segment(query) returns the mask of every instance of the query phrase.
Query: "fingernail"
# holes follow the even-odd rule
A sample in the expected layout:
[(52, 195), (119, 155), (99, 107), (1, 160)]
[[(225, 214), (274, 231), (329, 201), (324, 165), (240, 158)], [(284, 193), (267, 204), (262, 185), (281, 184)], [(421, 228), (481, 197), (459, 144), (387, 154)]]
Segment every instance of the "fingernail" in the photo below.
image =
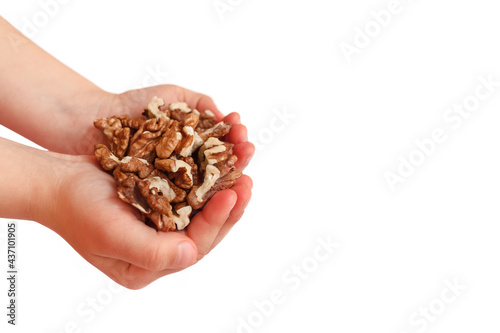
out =
[(177, 256), (176, 267), (187, 267), (193, 264), (196, 258), (196, 250), (191, 243), (187, 242), (181, 242), (178, 246), (178, 254)]

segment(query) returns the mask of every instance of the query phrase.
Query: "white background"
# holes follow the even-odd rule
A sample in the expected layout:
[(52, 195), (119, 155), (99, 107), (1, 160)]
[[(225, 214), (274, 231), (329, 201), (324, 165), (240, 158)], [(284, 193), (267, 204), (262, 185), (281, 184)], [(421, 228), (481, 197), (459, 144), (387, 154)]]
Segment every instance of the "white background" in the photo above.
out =
[[(498, 207), (500, 182), (499, 129), (500, 86), (455, 129), (443, 117), (448, 109), (474, 95), (480, 76), (500, 82), (500, 56), (498, 6), (491, 0), (459, 1), (401, 0), (398, 13), (379, 32), (370, 13), (388, 8), (390, 1), (349, 1), (223, 0), (233, 6), (221, 16), (210, 1), (128, 1), (68, 0), (34, 33), (33, 40), (53, 55), (106, 90), (119, 92), (153, 83), (148, 76), (151, 69), (162, 72), (160, 83), (174, 83), (211, 95), (223, 112), (239, 111), (259, 149), (247, 172), (255, 182), (252, 202), (241, 221), (224, 242), (200, 263), (176, 275), (168, 276), (139, 291), (115, 290), (109, 279), (84, 260), (60, 237), (34, 222), (18, 221), (19, 278), (19, 325), (15, 328), (8, 326), (2, 309), (1, 332), (309, 332), (491, 332), (499, 330), (500, 292)], [(398, 171), (399, 155), (406, 159), (418, 149), (415, 141), (429, 139), (435, 128), (445, 131), (446, 139), (392, 192), (383, 174)], [(1, 1), (0, 13), (19, 29), (43, 10), (40, 4), (48, 0)], [(342, 42), (352, 44), (366, 24), (373, 29), (369, 45), (362, 45), (349, 63), (341, 50)], [(321, 263), (314, 256), (319, 239), (336, 241), (341, 245), (330, 254), (321, 251)], [(273, 126), (276, 111), (294, 115), (277, 128)], [(282, 292), (281, 303), (269, 306), (270, 293)], [(20, 142), (27, 142), (2, 127), (0, 135)], [(445, 281), (467, 287), (453, 295)], [(86, 304), (93, 296), (101, 303), (98, 312)], [(308, 276), (290, 271), (295, 267), (309, 271)], [(0, 290), (0, 305), (7, 301), (6, 292)], [(418, 313), (430, 307), (428, 320)], [(266, 304), (260, 311), (254, 303)], [(5, 254), (5, 238), (0, 237)]]

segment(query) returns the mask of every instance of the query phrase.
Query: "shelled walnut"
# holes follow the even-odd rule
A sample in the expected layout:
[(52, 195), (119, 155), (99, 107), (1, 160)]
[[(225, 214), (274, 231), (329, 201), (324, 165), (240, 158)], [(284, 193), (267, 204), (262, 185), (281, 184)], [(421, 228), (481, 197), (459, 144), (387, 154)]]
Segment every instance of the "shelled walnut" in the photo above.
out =
[(162, 98), (154, 97), (145, 108), (142, 118), (131, 118), (125, 115), (94, 120), (94, 126), (102, 131), (110, 145), (96, 144), (94, 154), (104, 170), (113, 175), (117, 186), (118, 197), (138, 209), (146, 218), (146, 223), (161, 231), (182, 230), (189, 224), (192, 216), (205, 205), (210, 198), (219, 191), (232, 187), (241, 174), (234, 166), (238, 158), (232, 152), (233, 144), (221, 141), (230, 132), (231, 124), (223, 122), (217, 123), (215, 115), (209, 110), (201, 112), (191, 108), (184, 102), (171, 103), (167, 108)]

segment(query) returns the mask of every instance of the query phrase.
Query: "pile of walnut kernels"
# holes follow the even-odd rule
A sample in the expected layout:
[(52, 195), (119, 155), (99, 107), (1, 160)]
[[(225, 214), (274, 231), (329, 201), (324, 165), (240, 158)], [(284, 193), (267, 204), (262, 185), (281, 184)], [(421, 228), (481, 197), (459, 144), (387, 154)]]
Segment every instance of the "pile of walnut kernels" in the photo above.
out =
[(96, 144), (94, 154), (104, 170), (112, 173), (116, 183), (119, 198), (137, 208), (144, 216), (147, 224), (161, 231), (182, 230), (190, 223), (190, 219), (216, 192), (232, 187), (242, 173), (233, 166), (238, 159), (232, 152), (233, 145), (220, 140), (231, 130), (231, 124), (222, 122), (217, 123), (215, 115), (210, 111), (201, 112), (190, 109), (186, 103), (172, 103), (166, 108), (162, 99), (154, 97), (146, 107), (142, 118), (131, 118), (126, 115), (94, 120), (94, 126), (102, 131), (110, 145)]

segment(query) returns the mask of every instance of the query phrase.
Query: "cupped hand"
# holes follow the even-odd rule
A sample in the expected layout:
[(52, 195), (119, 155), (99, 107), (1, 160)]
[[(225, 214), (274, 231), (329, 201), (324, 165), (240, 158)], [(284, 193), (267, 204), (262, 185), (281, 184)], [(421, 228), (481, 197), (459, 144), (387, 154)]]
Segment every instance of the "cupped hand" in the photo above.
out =
[[(139, 289), (161, 277), (188, 267), (204, 257), (222, 240), (241, 217), (251, 197), (252, 181), (249, 176), (243, 175), (232, 188), (217, 193), (192, 220), (189, 226), (183, 231), (159, 232), (145, 225), (138, 211), (118, 198), (113, 177), (102, 171), (92, 156), (78, 156), (79, 162), (65, 169), (58, 183), (57, 208), (49, 219), (52, 221), (50, 227), (56, 231), (88, 261), (118, 283), (132, 289)], [(211, 110), (218, 119), (232, 124), (231, 131), (224, 140), (234, 144), (233, 152), (238, 157), (237, 168), (243, 170), (248, 164), (255, 151), (254, 145), (248, 142), (247, 129), (241, 122), (239, 114), (232, 113), (224, 117), (210, 97), (176, 86), (165, 85), (135, 90), (118, 95), (114, 95), (110, 101), (102, 104), (97, 113), (88, 119), (89, 125), (79, 125), (83, 128), (90, 125), (85, 137), (81, 139), (79, 149), (90, 153), (96, 143), (106, 143), (101, 134), (92, 127), (93, 119), (125, 114), (139, 118), (144, 107), (153, 96), (162, 97), (167, 105), (172, 102), (181, 101), (198, 110)]]
[(54, 207), (49, 215), (44, 217), (45, 224), (63, 237), (81, 256), (116, 282), (130, 289), (139, 289), (161, 277), (181, 270), (190, 266), (205, 256), (226, 235), (229, 230), (240, 218), (250, 199), (252, 182), (248, 176), (242, 176), (232, 188), (217, 193), (192, 220), (189, 226), (183, 231), (159, 232), (145, 224), (138, 211), (118, 198), (113, 177), (102, 171), (93, 157), (75, 157), (70, 164), (62, 163), (59, 167), (60, 173), (56, 194), (53, 201)]

